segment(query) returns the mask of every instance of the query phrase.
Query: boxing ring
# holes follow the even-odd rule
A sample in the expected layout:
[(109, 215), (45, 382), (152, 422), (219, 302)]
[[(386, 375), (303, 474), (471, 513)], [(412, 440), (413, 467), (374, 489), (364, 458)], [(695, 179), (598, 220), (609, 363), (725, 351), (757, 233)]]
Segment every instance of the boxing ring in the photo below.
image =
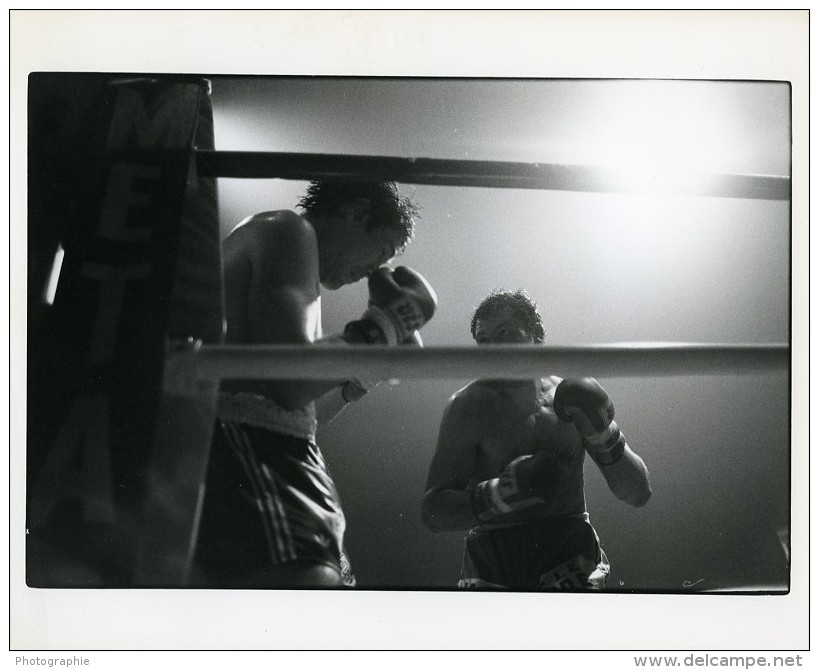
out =
[[(526, 378), (559, 370), (563, 376), (630, 377), (764, 373), (789, 369), (790, 343), (749, 344), (662, 342), (603, 344), (590, 346), (404, 347), (351, 346), (342, 348), (224, 345), (224, 316), (216, 180), (220, 178), (261, 179), (375, 179), (422, 185), (602, 192), (618, 189), (605, 171), (581, 166), (416, 158), (215, 151), (209, 82), (190, 77), (108, 78), (74, 84), (84, 91), (85, 110), (70, 120), (83, 130), (54, 139), (30, 134), (30, 229), (30, 272), (29, 410), (27, 488), (27, 583), (31, 586), (185, 586), (188, 578), (220, 378), (345, 378), (363, 375), (398, 379), (495, 377)], [(651, 191), (713, 197), (790, 200), (792, 187), (788, 176), (719, 174), (675, 191), (675, 183), (657, 177)], [(59, 243), (65, 250), (65, 261), (53, 306), (40, 305), (45, 266)], [(66, 197), (65, 180), (76, 190), (70, 222), (55, 222), (56, 199)], [(30, 87), (30, 107), (53, 90), (54, 80), (44, 80), (40, 91)], [(53, 529), (67, 517), (81, 539), (63, 537)], [(80, 499), (79, 512), (65, 506), (64, 501)]]

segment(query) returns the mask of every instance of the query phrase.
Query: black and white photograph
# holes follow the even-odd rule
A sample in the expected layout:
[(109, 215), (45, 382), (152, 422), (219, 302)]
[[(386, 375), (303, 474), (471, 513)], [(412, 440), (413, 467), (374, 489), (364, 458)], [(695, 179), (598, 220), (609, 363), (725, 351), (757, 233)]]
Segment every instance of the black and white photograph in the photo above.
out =
[[(734, 649), (807, 649), (807, 362), (806, 11), (292, 11), (63, 11), (12, 12), (20, 34), (62, 18), (86, 35), (94, 19), (118, 32), (131, 14), (162, 30), (212, 30), (220, 18), (258, 40), (264, 26), (297, 42), (308, 26), (324, 35), (334, 23), (349, 36), (343, 59), (328, 66), (185, 60), (78, 59), (62, 64), (21, 49), (25, 72), (12, 79), (12, 117), (27, 170), (12, 179), (12, 252), (27, 294), (15, 299), (25, 329), (13, 340), (10, 555), (11, 650), (494, 649), (551, 651)], [(777, 68), (743, 67), (610, 67), (505, 61), (505, 67), (431, 68), (392, 53), (385, 68), (361, 68), (353, 45), (376, 33), (397, 52), (426, 41), (407, 26), (430, 27), (429, 41), (460, 19), (463, 44), (476, 49), (476, 33), (498, 29), (507, 47), (539, 24), (551, 35), (569, 22), (586, 41), (607, 25), (645, 37), (645, 20), (686, 37), (718, 31), (750, 34), (796, 35)], [(173, 622), (195, 611), (203, 624), (194, 632)]]

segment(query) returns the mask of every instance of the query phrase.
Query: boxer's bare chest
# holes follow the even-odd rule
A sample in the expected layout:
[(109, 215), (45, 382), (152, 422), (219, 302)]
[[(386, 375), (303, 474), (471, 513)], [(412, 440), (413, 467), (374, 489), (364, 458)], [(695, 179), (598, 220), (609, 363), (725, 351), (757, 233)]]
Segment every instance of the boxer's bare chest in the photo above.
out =
[(582, 447), (580, 439), (573, 427), (560, 421), (550, 406), (548, 384), (541, 383), (536, 386), (503, 385), (499, 383), (490, 387), (498, 396), (488, 416), (484, 417), (484, 434), (480, 445), (485, 466), (491, 470), (501, 468), (518, 456), (543, 451), (549, 451), (562, 461), (570, 461), (582, 456)]

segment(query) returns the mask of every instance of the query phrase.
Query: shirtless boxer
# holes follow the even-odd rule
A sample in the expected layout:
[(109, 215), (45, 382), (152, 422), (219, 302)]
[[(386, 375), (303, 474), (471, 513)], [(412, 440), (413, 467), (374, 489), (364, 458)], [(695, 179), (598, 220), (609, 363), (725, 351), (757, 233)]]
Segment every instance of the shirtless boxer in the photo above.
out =
[[(592, 378), (562, 380), (554, 376), (531, 380), (479, 379), (452, 395), (442, 418), (436, 451), (430, 466), (422, 509), (423, 522), (433, 531), (467, 530), (459, 588), (531, 590), (603, 589), (609, 574), (609, 563), (585, 508), (583, 465), (587, 452), (598, 466), (616, 497), (637, 508), (646, 504), (651, 495), (647, 471), (642, 459), (629, 448), (614, 419), (614, 407), (606, 391)], [(494, 291), (477, 307), (470, 327), (477, 345), (543, 343), (543, 324), (536, 306), (525, 291)]]
[[(224, 272), (228, 344), (293, 344), (339, 346), (351, 343), (394, 345), (421, 342), (417, 332), (433, 315), (437, 303), (434, 291), (420, 275), (404, 266), (393, 270), (385, 264), (404, 249), (413, 236), (416, 207), (400, 195), (393, 183), (352, 182), (348, 183), (312, 182), (299, 204), (304, 214), (283, 210), (254, 215), (239, 224), (224, 241)], [(345, 520), (335, 486), (316, 442), (317, 412), (327, 419), (368, 392), (372, 385), (358, 380), (227, 380), (221, 383), (217, 431), (213, 442), (195, 562), (199, 574), (209, 586), (253, 588), (302, 586), (329, 587), (350, 584), (352, 580), (343, 547)], [(350, 322), (342, 335), (322, 336), (320, 287), (332, 290), (368, 278), (370, 301), (361, 317)]]

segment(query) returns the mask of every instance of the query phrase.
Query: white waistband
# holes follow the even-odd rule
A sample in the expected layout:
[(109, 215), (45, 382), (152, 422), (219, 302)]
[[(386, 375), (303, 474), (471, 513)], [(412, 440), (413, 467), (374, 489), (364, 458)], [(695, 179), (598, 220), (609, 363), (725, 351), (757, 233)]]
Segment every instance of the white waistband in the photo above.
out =
[(261, 395), (247, 392), (239, 392), (233, 393), (221, 392), (219, 396), (218, 410), (217, 415), (220, 420), (240, 423), (314, 441), (317, 429), (317, 422), (314, 410), (290, 411), (283, 408), (274, 401)]

